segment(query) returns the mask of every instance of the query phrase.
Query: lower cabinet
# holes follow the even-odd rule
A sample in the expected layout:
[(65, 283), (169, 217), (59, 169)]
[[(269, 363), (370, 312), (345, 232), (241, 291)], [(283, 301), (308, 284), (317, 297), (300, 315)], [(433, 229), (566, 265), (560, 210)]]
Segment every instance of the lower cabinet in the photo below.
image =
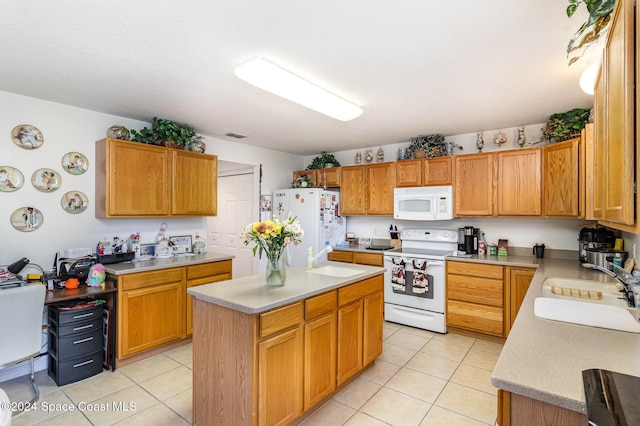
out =
[(580, 426), (588, 424), (587, 414), (574, 411), (511, 392), (500, 389), (498, 389), (498, 418), (497, 423), (501, 426), (521, 425), (536, 426), (554, 426), (558, 425), (569, 426)]
[(259, 314), (247, 314), (197, 299), (194, 300), (194, 335), (199, 337), (193, 341), (194, 373), (193, 424), (275, 425), (288, 424), (337, 390), (343, 383), (382, 353), (383, 276), (379, 275), (289, 305)]
[(117, 358), (121, 359), (185, 337), (192, 333), (192, 297), (186, 294), (186, 288), (224, 280), (231, 279), (231, 260), (226, 260), (195, 265), (128, 274), (118, 276), (117, 347)]
[(383, 253), (374, 253), (343, 250), (334, 250), (327, 255), (329, 261), (337, 261), (349, 263), (354, 263), (375, 266), (384, 266)]
[(499, 265), (457, 261), (447, 261), (447, 325), (454, 327), (501, 337), (507, 337), (535, 273), (535, 268), (511, 267), (506, 267)]

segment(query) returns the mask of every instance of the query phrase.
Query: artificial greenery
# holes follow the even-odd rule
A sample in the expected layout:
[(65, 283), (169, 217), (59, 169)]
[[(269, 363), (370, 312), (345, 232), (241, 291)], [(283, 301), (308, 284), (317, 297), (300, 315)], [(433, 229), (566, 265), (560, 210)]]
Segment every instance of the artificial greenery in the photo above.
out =
[(546, 125), (542, 130), (542, 141), (555, 142), (559, 142), (579, 136), (581, 130), (585, 127), (589, 120), (590, 110), (588, 109), (574, 108), (574, 109), (561, 113), (556, 113), (551, 115)]
[(441, 156), (446, 155), (447, 149), (447, 144), (443, 135), (439, 134), (431, 134), (433, 135), (419, 136), (411, 139), (410, 147), (408, 148), (414, 152), (414, 156), (419, 157), (415, 155), (415, 151), (424, 151), (424, 156), (428, 158), (440, 157)]
[(152, 129), (145, 127), (139, 131), (131, 130), (132, 137), (131, 140), (148, 144), (161, 145), (166, 141), (170, 141), (179, 146), (190, 146), (193, 142), (204, 139), (200, 134), (199, 136), (192, 127), (185, 124), (181, 125), (170, 120), (154, 117), (152, 123)]
[(338, 167), (341, 165), (334, 156), (333, 154), (329, 154), (323, 151), (320, 155), (314, 158), (311, 163), (306, 169), (318, 169), (325, 168), (328, 163), (332, 163), (334, 167)]
[(316, 186), (315, 183), (311, 177), (307, 175), (298, 178), (292, 181), (291, 186), (291, 188), (312, 188)]
[(567, 57), (575, 53), (579, 50), (583, 52), (570, 58), (569, 65), (571, 65), (581, 57), (589, 46), (597, 42), (604, 33), (610, 21), (616, 0), (568, 0), (569, 4), (566, 10), (568, 18), (574, 15), (580, 4), (584, 4), (590, 14), (587, 21), (583, 23), (574, 36), (569, 42), (567, 48)]

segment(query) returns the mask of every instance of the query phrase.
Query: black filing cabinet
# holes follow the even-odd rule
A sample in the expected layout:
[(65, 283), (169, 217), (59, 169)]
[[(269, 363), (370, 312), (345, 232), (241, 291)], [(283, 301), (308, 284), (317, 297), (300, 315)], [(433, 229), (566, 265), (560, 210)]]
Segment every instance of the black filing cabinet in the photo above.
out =
[(103, 334), (103, 309), (102, 305), (72, 309), (64, 309), (54, 306), (49, 306), (49, 335), (48, 346), (49, 362), (48, 373), (59, 386), (75, 382), (100, 373), (103, 369), (104, 352), (103, 345), (104, 341)]

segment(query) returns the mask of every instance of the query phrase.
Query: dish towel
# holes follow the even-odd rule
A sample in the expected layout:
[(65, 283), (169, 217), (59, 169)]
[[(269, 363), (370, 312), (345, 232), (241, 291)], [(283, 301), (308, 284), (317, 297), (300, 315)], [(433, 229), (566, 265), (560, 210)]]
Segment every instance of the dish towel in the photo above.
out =
[(401, 259), (392, 258), (393, 265), (391, 273), (391, 281), (392, 287), (394, 291), (403, 292), (405, 291), (406, 280), (405, 279), (405, 260)]
[(412, 285), (413, 287), (412, 292), (418, 294), (425, 294), (428, 290), (427, 265), (427, 261), (423, 260), (413, 259), (413, 280)]

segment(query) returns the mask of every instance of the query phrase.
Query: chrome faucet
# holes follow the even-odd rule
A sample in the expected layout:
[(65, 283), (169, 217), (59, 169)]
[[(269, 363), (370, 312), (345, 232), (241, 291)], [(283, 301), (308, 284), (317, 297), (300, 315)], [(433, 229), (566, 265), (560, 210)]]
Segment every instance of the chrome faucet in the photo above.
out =
[(622, 277), (615, 272), (601, 266), (590, 263), (583, 263), (582, 266), (586, 268), (600, 271), (608, 275), (617, 279), (622, 284), (623, 288), (619, 291), (622, 292), (630, 307), (635, 307), (633, 292), (631, 289), (631, 285), (637, 282), (637, 278), (630, 275), (622, 268), (618, 267), (617, 265), (613, 264), (614, 269), (619, 269), (623, 275)]
[(620, 279), (616, 273), (608, 269), (601, 266), (590, 263), (582, 263), (582, 267), (584, 267), (590, 269), (597, 270), (603, 272), (612, 277), (617, 278), (619, 281)]
[(308, 260), (307, 267), (311, 268), (317, 260), (319, 258), (326, 253), (329, 253), (333, 251), (333, 250), (332, 246), (327, 246), (322, 250), (317, 254), (318, 255), (313, 256), (313, 247), (309, 247), (308, 252)]

